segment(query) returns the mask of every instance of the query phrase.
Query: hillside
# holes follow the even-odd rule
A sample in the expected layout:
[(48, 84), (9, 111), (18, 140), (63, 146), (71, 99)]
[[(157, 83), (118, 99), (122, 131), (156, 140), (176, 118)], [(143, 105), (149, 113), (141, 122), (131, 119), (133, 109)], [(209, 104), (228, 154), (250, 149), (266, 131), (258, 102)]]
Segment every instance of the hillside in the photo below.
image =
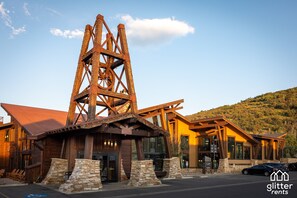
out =
[(252, 133), (259, 134), (268, 133), (272, 133), (276, 132), (281, 133), (288, 132), (288, 134), (297, 134), (297, 87), (289, 89), (272, 93), (267, 93), (253, 98), (249, 98), (236, 104), (232, 105), (227, 105), (205, 111), (203, 111), (187, 116), (190, 120), (194, 120), (202, 118), (218, 116), (222, 115), (236, 124), (246, 131)]

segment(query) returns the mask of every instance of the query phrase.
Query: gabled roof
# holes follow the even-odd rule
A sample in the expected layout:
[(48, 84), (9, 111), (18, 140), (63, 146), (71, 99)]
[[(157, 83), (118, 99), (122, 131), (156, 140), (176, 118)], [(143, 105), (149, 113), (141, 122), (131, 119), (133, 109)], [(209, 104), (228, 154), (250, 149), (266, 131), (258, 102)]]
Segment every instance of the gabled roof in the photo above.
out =
[(277, 140), (284, 139), (287, 134), (288, 133), (279, 134), (281, 133), (268, 134), (268, 133), (266, 134), (260, 134), (262, 135), (258, 134), (254, 134), (253, 137), (259, 139), (273, 140)]
[(57, 129), (62, 127), (66, 125), (67, 112), (55, 110), (40, 108), (17, 105), (1, 103), (2, 108), (19, 124), (20, 124), (29, 135), (34, 136), (40, 135), (46, 131)]
[(252, 135), (246, 132), (238, 126), (233, 123), (229, 120), (222, 116), (217, 116), (219, 117), (208, 118), (200, 119), (191, 122), (193, 123), (189, 126), (190, 129), (194, 131), (198, 131), (204, 129), (208, 129), (216, 127), (217, 125), (222, 126), (230, 125), (231, 126), (236, 129), (239, 133), (251, 141), (255, 143), (257, 143), (259, 142), (255, 139), (254, 139)]
[(48, 131), (35, 138), (39, 139), (44, 137), (48, 135), (63, 134), (71, 132), (71, 133), (76, 132), (82, 132), (85, 130), (95, 129), (101, 127), (99, 131), (96, 132), (107, 133), (111, 133), (121, 135), (151, 137), (162, 136), (160, 135), (166, 136), (170, 134), (161, 128), (151, 123), (145, 119), (138, 115), (134, 113), (126, 113), (124, 114), (119, 114), (107, 117), (97, 120), (86, 122), (80, 124), (67, 126), (60, 128)]

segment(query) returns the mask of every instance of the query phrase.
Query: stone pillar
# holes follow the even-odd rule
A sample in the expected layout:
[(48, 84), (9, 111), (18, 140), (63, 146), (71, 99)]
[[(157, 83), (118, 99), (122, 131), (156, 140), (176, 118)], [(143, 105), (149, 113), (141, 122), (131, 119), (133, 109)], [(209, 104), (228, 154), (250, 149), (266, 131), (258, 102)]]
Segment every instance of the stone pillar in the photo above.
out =
[(65, 172), (69, 171), (68, 170), (68, 161), (67, 159), (53, 158), (52, 157), (51, 165), (49, 170), (45, 178), (42, 182), (42, 184), (61, 184), (65, 182), (64, 175), (65, 177)]
[(161, 183), (161, 181), (156, 177), (153, 166), (153, 161), (151, 160), (133, 160), (132, 162), (130, 179), (128, 185), (131, 186), (138, 187), (156, 185), (160, 185)]
[(163, 160), (163, 171), (167, 172), (165, 178), (169, 178), (178, 179), (182, 178), (180, 163), (180, 161), (178, 157), (171, 157), (173, 158), (168, 158)]
[(219, 159), (219, 166), (217, 172), (220, 173), (228, 173), (230, 172), (228, 158), (223, 158), (225, 159)]
[(128, 180), (128, 179), (124, 170), (123, 165), (123, 159), (121, 159), (121, 169), (120, 167), (121, 175), (121, 180), (119, 181), (123, 181)]
[(73, 171), (71, 175), (67, 181), (63, 184), (60, 186), (59, 191), (65, 192), (67, 193), (74, 192), (89, 191), (93, 191), (98, 190), (103, 187), (102, 186), (100, 172), (100, 161), (98, 160), (84, 159), (75, 159), (75, 166)]

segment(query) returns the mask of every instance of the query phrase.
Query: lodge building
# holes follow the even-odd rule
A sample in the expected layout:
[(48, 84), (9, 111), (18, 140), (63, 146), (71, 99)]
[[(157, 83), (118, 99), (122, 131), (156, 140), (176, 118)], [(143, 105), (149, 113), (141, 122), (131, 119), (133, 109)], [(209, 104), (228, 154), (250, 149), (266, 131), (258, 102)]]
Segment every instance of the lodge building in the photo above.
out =
[[(177, 112), (182, 106), (183, 100), (174, 101), (138, 110), (131, 65), (124, 24), (119, 24), (116, 37), (111, 32), (102, 15), (98, 15), (94, 25), (86, 25), (68, 112), (3, 103), (1, 105), (11, 118), (11, 123), (0, 122), (0, 169), (4, 169), (8, 172), (14, 169), (24, 169), (26, 173), (26, 182), (42, 181), (46, 183), (58, 181), (64, 182), (52, 177), (61, 177), (61, 173), (54, 172), (62, 170), (62, 174), (71, 174), (68, 180), (59, 188), (63, 191), (80, 191), (86, 189), (96, 189), (101, 188), (100, 182), (108, 182), (121, 181), (126, 177), (130, 178), (131, 185), (145, 185), (147, 181), (154, 185), (160, 183), (156, 176), (160, 176), (165, 173), (167, 177), (180, 177), (180, 168), (201, 168), (205, 156), (210, 157), (213, 170), (223, 166), (260, 163), (266, 160), (279, 160), (282, 155), (285, 134), (281, 135), (252, 135), (246, 132), (224, 117), (209, 118), (191, 121)], [(89, 182), (81, 189), (82, 184), (76, 186), (77, 178), (83, 178), (87, 177)], [(140, 178), (142, 174), (151, 176), (148, 180)], [(95, 185), (89, 187), (89, 183)], [(93, 179), (91, 183), (89, 178)]]
[[(260, 163), (267, 161), (277, 161), (282, 157), (285, 140), (284, 139), (285, 134), (255, 135), (246, 132), (224, 117), (219, 117), (196, 120), (192, 122), (175, 110), (180, 108), (181, 100), (172, 102), (163, 104), (139, 110), (143, 125), (151, 130), (163, 128), (161, 120), (161, 116), (165, 115), (166, 119), (165, 125), (168, 126), (169, 137), (171, 142), (171, 146), (170, 151), (173, 156), (180, 156), (181, 168), (202, 168), (204, 155), (211, 157), (213, 169), (218, 169), (220, 159), (229, 158), (229, 164), (250, 165), (256, 160)], [(40, 175), (44, 178), (50, 166), (51, 158), (56, 158), (65, 157), (67, 147), (63, 146), (63, 136), (66, 136), (70, 129), (65, 126), (67, 116), (67, 112), (2, 103), (1, 106), (11, 117), (11, 122), (5, 124), (1, 123), (0, 128), (0, 139), (1, 165), (0, 169), (4, 168), (8, 172), (14, 169), (27, 169), (27, 173), (28, 181), (36, 180)], [(112, 132), (102, 135), (98, 135), (94, 137), (94, 146), (92, 155), (92, 159), (102, 160), (102, 171), (106, 166), (106, 170), (102, 176), (102, 181), (120, 181), (120, 175), (121, 159), (123, 159), (125, 172), (129, 177), (131, 166), (131, 160), (137, 159), (137, 155), (135, 141), (127, 140), (124, 138), (115, 136)], [(143, 139), (143, 150), (145, 159), (153, 159), (155, 170), (157, 173), (162, 171), (163, 161), (167, 156), (163, 138), (158, 135)], [(76, 144), (74, 158), (84, 158), (84, 139), (78, 130), (82, 129), (75, 129), (77, 134), (75, 140)], [(70, 168), (73, 169), (74, 165), (73, 163)]]

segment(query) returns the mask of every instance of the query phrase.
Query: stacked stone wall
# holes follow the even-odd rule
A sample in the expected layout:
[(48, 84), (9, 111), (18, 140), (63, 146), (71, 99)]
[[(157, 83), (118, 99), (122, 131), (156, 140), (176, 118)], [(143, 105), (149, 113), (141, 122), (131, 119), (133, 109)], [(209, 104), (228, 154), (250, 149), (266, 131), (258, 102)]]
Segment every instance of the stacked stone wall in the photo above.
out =
[(61, 184), (65, 182), (64, 176), (68, 169), (68, 160), (64, 159), (56, 158), (52, 158), (51, 165), (49, 170), (45, 178), (42, 182), (42, 184), (57, 184), (57, 185)]
[(68, 193), (72, 192), (91, 191), (95, 191), (101, 189), (102, 187), (100, 172), (100, 161), (98, 160), (84, 159), (76, 159), (75, 162), (75, 166), (73, 171), (66, 183), (62, 184), (59, 189), (62, 192)]
[(178, 157), (171, 157), (173, 158), (164, 159), (163, 162), (163, 171), (167, 173), (166, 174), (165, 178), (169, 178), (176, 179), (182, 178), (181, 168), (180, 165), (180, 161)]
[(132, 163), (130, 179), (128, 185), (130, 186), (139, 187), (146, 186), (159, 185), (162, 183), (161, 182), (156, 176), (153, 166), (153, 161), (151, 160), (133, 160)]

